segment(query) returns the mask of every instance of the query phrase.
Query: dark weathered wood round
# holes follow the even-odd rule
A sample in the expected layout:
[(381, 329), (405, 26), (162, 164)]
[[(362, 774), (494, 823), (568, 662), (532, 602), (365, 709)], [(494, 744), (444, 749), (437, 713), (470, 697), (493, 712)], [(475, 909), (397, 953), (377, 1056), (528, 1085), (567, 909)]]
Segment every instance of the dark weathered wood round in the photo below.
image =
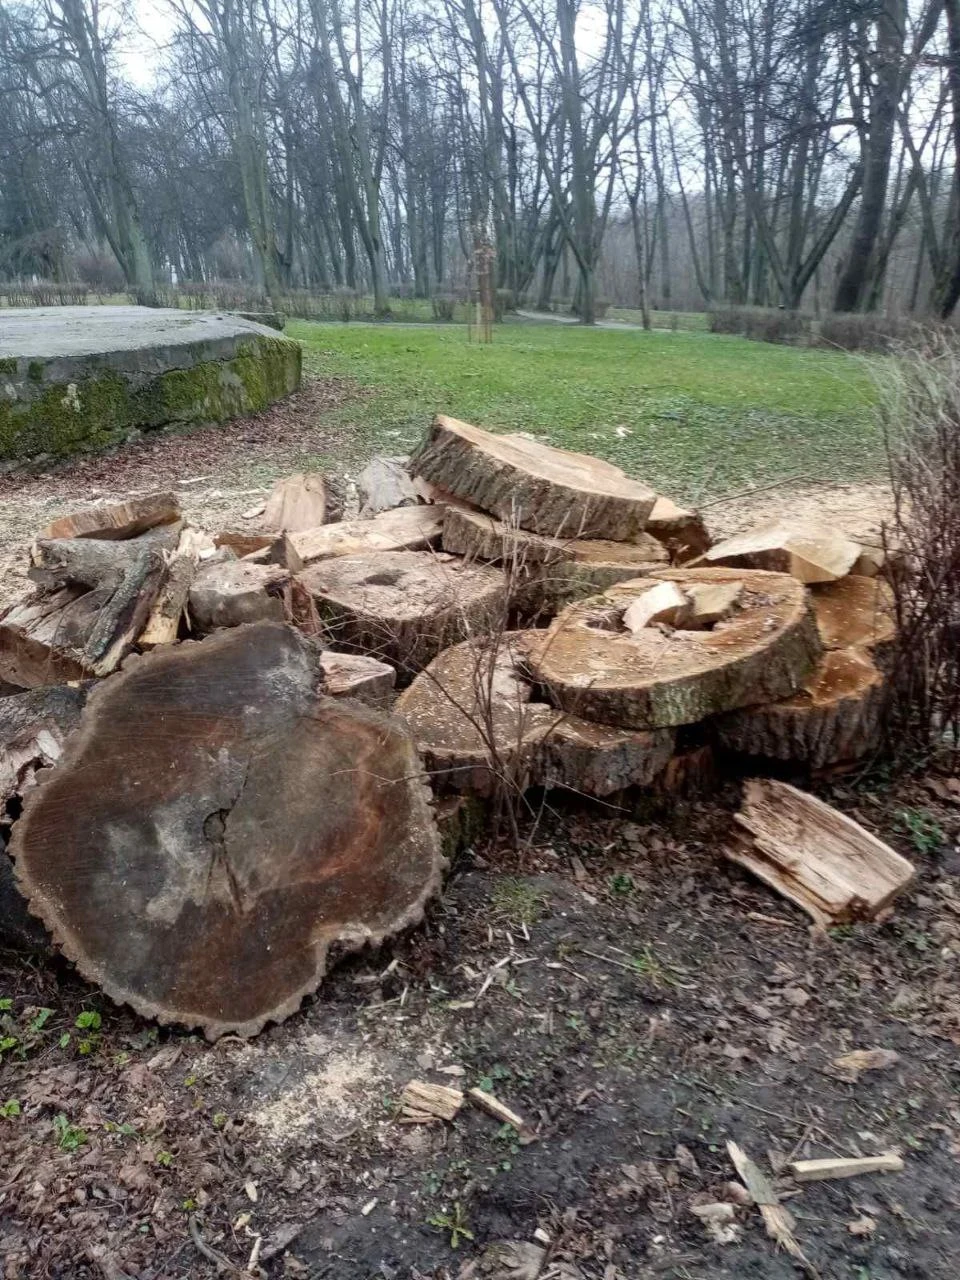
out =
[(134, 659), (95, 689), (59, 766), (29, 797), (11, 840), (20, 890), (83, 975), (145, 1015), (202, 1029), (211, 1038), (230, 1031), (245, 1037), (290, 1014), (320, 982), (330, 949), (376, 943), (421, 918), (425, 901), (438, 887), (443, 863), (435, 821), (418, 770), (417, 752), (404, 725), (370, 709), (317, 696), (317, 660), (308, 642), (289, 626), (264, 621)]

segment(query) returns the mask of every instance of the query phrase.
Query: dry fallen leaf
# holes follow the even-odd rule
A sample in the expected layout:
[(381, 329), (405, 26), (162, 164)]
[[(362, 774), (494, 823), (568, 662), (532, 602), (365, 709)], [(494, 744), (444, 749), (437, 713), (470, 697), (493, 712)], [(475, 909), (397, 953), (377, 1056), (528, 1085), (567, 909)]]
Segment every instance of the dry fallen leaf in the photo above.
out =
[(882, 1048), (874, 1048), (865, 1050), (856, 1050), (833, 1059), (831, 1063), (832, 1073), (843, 1080), (854, 1084), (858, 1083), (861, 1074), (868, 1071), (887, 1069), (899, 1062), (900, 1056), (896, 1051)]
[(857, 1219), (851, 1221), (846, 1224), (848, 1232), (853, 1236), (862, 1237), (869, 1237), (876, 1231), (877, 1225), (876, 1221), (872, 1218), (864, 1214)]

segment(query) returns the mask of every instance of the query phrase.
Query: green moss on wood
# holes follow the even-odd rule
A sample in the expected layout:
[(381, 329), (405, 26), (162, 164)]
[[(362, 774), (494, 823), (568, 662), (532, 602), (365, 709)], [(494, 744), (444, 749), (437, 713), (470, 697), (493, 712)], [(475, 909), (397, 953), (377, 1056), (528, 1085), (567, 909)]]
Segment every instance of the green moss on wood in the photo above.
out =
[[(171, 369), (136, 387), (120, 374), (104, 370), (71, 384), (57, 384), (27, 398), (14, 400), (0, 395), (0, 457), (24, 459), (43, 454), (58, 456), (101, 448), (119, 440), (132, 428), (149, 429), (168, 424), (226, 420), (258, 411), (297, 388), (300, 380), (301, 350), (298, 344), (282, 339), (259, 338), (241, 348), (231, 360), (202, 362), (188, 368)], [(42, 378), (42, 364), (37, 378), (32, 361), (26, 375), (34, 384)], [(15, 374), (17, 361), (0, 361), (0, 374), (10, 362)]]

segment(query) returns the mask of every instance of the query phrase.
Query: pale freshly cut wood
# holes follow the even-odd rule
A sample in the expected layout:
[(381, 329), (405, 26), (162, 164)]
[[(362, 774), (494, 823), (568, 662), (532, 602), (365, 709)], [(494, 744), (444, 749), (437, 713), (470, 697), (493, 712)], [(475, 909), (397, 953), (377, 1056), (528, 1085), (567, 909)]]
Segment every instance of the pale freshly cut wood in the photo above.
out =
[(624, 611), (622, 617), (622, 625), (629, 631), (635, 634), (656, 624), (677, 625), (678, 617), (689, 607), (689, 599), (685, 592), (673, 581), (666, 580), (655, 583), (634, 598)]
[(916, 872), (911, 863), (860, 825), (822, 801), (787, 784), (771, 779), (749, 779), (745, 784), (743, 804), (735, 819), (742, 831), (725, 849), (727, 857), (743, 866), (804, 910), (821, 926), (877, 918), (912, 881)]
[(79, 538), (95, 538), (109, 540), (120, 540), (134, 537), (156, 526), (168, 524), (180, 519), (181, 511), (178, 500), (173, 493), (163, 492), (131, 498), (120, 502), (100, 504), (79, 512), (59, 518), (44, 528), (37, 536), (41, 539)]
[(502, 621), (507, 607), (507, 581), (502, 571), (489, 565), (472, 563), (439, 554), (400, 551), (390, 553), (339, 557), (319, 562), (298, 574), (298, 580), (312, 596), (331, 643), (341, 649), (369, 654), (395, 665), (402, 676), (410, 676), (424, 667), (440, 650), (471, 632), (481, 632)]
[(439, 545), (445, 522), (445, 507), (436, 505), (406, 507), (384, 512), (368, 520), (343, 521), (291, 535), (288, 540), (291, 553), (287, 563), (292, 570), (297, 571), (316, 562), (337, 557), (399, 551), (421, 551)]
[(793, 1233), (795, 1222), (788, 1209), (781, 1203), (772, 1182), (740, 1145), (728, 1139), (726, 1146), (730, 1158), (750, 1196), (760, 1210), (768, 1236), (799, 1262), (811, 1277), (817, 1275), (804, 1255)]
[(719, 742), (730, 750), (767, 758), (803, 762), (815, 768), (861, 759), (877, 747), (880, 740), (884, 677), (866, 650), (844, 649), (827, 652), (796, 694), (778, 702), (746, 708), (717, 718), (714, 725)]
[(522, 633), (507, 632), (496, 642), (465, 641), (442, 651), (397, 699), (396, 713), (408, 723), (434, 787), (439, 791), (449, 790), (489, 796), (499, 783), (522, 789), (531, 782), (531, 767), (539, 743), (560, 717), (552, 707), (530, 704), (531, 689), (518, 670), (517, 642)]
[(139, 656), (95, 689), (56, 769), (29, 794), (10, 841), (19, 888), (80, 972), (114, 998), (159, 1021), (201, 1028), (211, 1038), (230, 1032), (246, 1037), (293, 1012), (324, 976), (328, 952), (376, 944), (421, 919), (425, 902), (439, 887), (443, 864), (437, 829), (405, 726), (365, 707), (316, 695), (318, 672), (312, 647), (290, 626), (261, 622)]
[(467, 1097), (479, 1108), (503, 1124), (508, 1124), (523, 1136), (530, 1136), (532, 1132), (531, 1128), (524, 1119), (492, 1094), (477, 1087), (471, 1087), (467, 1092)]
[(277, 538), (274, 534), (265, 534), (242, 530), (224, 530), (214, 535), (214, 542), (217, 548), (226, 547), (233, 551), (238, 558), (269, 551), (276, 546)]
[(682, 565), (701, 555), (709, 548), (711, 540), (701, 516), (696, 512), (681, 507), (665, 496), (658, 495), (646, 522), (646, 532), (665, 545), (673, 564)]
[(693, 630), (711, 629), (718, 623), (733, 616), (740, 604), (743, 593), (743, 583), (739, 580), (721, 583), (702, 583), (690, 582), (685, 585), (684, 592), (687, 598), (687, 605), (680, 613), (677, 623), (682, 629)]
[(527, 633), (528, 662), (536, 682), (544, 687), (552, 702), (572, 713), (600, 723), (643, 729), (693, 723), (713, 714), (790, 695), (801, 686), (819, 658), (820, 648), (804, 588), (792, 576), (754, 571), (718, 569), (679, 569), (655, 572), (651, 577), (673, 581), (682, 591), (690, 583), (743, 582), (743, 593), (737, 614), (710, 630), (668, 632), (649, 627), (634, 633), (623, 627), (623, 615), (633, 602), (650, 588), (650, 578), (618, 584), (596, 597), (568, 606), (544, 632)]
[(382, 512), (419, 504), (420, 498), (405, 465), (406, 459), (376, 456), (363, 468), (356, 480), (359, 503), (360, 518), (370, 518)]
[(834, 581), (850, 573), (861, 552), (860, 546), (830, 526), (808, 523), (785, 522), (774, 523), (734, 536), (711, 547), (697, 563), (714, 566), (745, 567), (788, 573), (807, 584)]
[(903, 1158), (895, 1154), (883, 1154), (869, 1157), (840, 1157), (793, 1161), (788, 1165), (791, 1175), (799, 1182), (805, 1182), (842, 1179), (874, 1173), (903, 1172), (904, 1166)]
[(389, 665), (369, 656), (325, 650), (320, 655), (320, 666), (323, 676), (323, 692), (332, 697), (353, 697), (374, 706), (384, 707), (391, 703), (396, 681), (396, 670)]
[(564, 539), (537, 534), (464, 505), (448, 508), (443, 523), (442, 546), (445, 551), (471, 559), (499, 563), (508, 563), (514, 571), (531, 569), (536, 566), (553, 563), (571, 558), (570, 543)]
[(286, 532), (291, 533), (298, 532), (325, 524), (330, 518), (330, 493), (324, 476), (318, 473), (297, 473), (277, 481), (268, 497), (261, 521), (264, 528), (276, 533)]
[(676, 735), (672, 728), (644, 731), (619, 729), (593, 723), (576, 716), (560, 715), (537, 743), (531, 768), (532, 781), (545, 788), (560, 787), (595, 797), (605, 797), (630, 787), (651, 785), (663, 772), (672, 756)]
[(284, 615), (283, 593), (289, 578), (288, 572), (279, 565), (259, 565), (246, 561), (231, 560), (205, 563), (198, 568), (191, 582), (188, 597), (188, 614), (191, 628), (199, 634), (259, 621), (283, 621)]
[(142, 648), (152, 648), (162, 644), (175, 643), (179, 636), (180, 628), (187, 606), (191, 587), (201, 558), (211, 556), (216, 550), (214, 542), (203, 530), (188, 526), (182, 531), (176, 550), (167, 554), (167, 574), (137, 644)]
[(630, 479), (613, 465), (596, 458), (559, 449), (519, 435), (497, 435), (440, 414), (434, 421), (428, 436), (412, 460), (411, 472), (508, 522), (546, 535), (564, 538), (598, 538), (625, 541), (642, 532), (656, 496), (646, 485)]
[(452, 1122), (465, 1102), (462, 1090), (417, 1080), (411, 1080), (404, 1086), (399, 1099), (402, 1110), (402, 1118), (412, 1119), (416, 1121), (426, 1121), (437, 1118)]
[(880, 649), (892, 642), (896, 634), (895, 607), (893, 593), (888, 583), (883, 578), (852, 575), (837, 582), (815, 586), (811, 592), (814, 613), (823, 645), (827, 650), (857, 647), (871, 650)]
[(637, 578), (664, 567), (668, 561), (666, 549), (654, 538), (644, 532), (628, 543), (599, 539), (578, 539), (568, 544), (568, 555), (560, 563), (543, 568), (538, 575), (547, 602), (556, 609), (567, 603), (604, 590), (618, 582)]

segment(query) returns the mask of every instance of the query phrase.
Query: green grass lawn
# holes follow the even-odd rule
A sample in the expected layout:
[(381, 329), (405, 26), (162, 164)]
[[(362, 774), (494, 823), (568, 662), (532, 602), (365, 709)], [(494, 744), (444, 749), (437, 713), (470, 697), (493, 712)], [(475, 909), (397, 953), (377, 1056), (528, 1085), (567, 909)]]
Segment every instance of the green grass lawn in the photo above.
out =
[(883, 456), (873, 415), (875, 393), (866, 362), (840, 353), (769, 345), (711, 333), (617, 331), (534, 324), (497, 326), (492, 346), (469, 344), (465, 330), (451, 327), (291, 324), (286, 331), (305, 344), (305, 368), (317, 374), (351, 377), (370, 393), (336, 411), (336, 420), (356, 430), (356, 456), (379, 452), (405, 453), (416, 444), (432, 415), (440, 411), (494, 430), (523, 430), (557, 445), (605, 457), (678, 499), (694, 502), (796, 475), (810, 481), (871, 478), (883, 469)]

